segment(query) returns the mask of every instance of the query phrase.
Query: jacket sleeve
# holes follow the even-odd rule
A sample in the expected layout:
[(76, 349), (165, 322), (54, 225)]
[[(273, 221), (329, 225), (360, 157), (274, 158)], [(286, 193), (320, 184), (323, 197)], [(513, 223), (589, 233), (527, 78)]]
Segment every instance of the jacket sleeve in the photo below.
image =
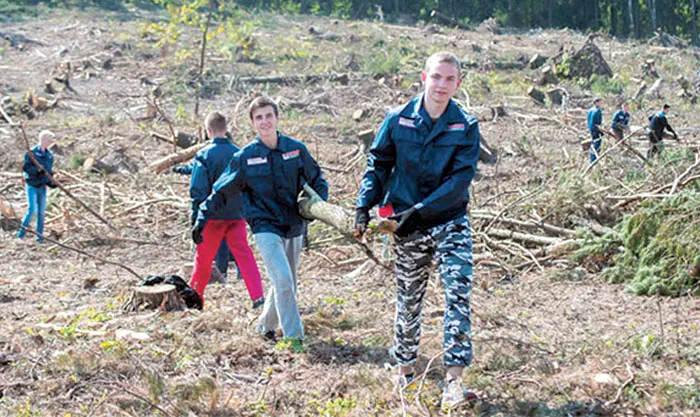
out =
[(466, 138), (464, 146), (460, 146), (453, 158), (451, 165), (451, 169), (447, 172), (441, 185), (433, 192), (415, 207), (422, 218), (435, 218), (443, 208), (453, 205), (455, 201), (463, 201), (468, 199), (468, 190), (475, 173), (480, 151), (480, 137), (478, 123), (474, 120), (466, 134)]
[(602, 125), (603, 120), (602, 119), (602, 111), (598, 110), (594, 115), (593, 125), (596, 132), (599, 132), (598, 125)]
[(612, 122), (611, 127), (614, 129), (618, 129), (620, 128), (619, 124), (622, 114), (621, 110), (617, 110), (619, 111), (615, 112), (612, 118)]
[(394, 119), (391, 115), (386, 117), (377, 134), (370, 148), (367, 167), (362, 179), (360, 191), (356, 203), (356, 207), (369, 209), (379, 203), (384, 193), (385, 188), (396, 162), (396, 148), (391, 135), (391, 124)]
[(303, 165), (303, 174), (306, 181), (319, 195), (324, 201), (328, 201), (328, 185), (322, 174), (321, 168), (311, 155), (306, 147), (302, 145), (301, 154)]
[(212, 185), (209, 181), (209, 177), (208, 168), (202, 156), (197, 154), (192, 166), (192, 174), (190, 186), (190, 194), (192, 206), (191, 209), (191, 219), (193, 223), (197, 219), (200, 204), (206, 200), (212, 189)]
[(244, 188), (245, 182), (245, 173), (241, 168), (240, 159), (240, 155), (236, 154), (231, 160), (228, 167), (214, 183), (211, 192), (199, 206), (196, 222), (201, 223), (205, 223), (213, 215), (220, 211), (227, 204), (228, 200), (239, 193)]
[(189, 163), (191, 164), (185, 164), (177, 166), (173, 169), (174, 172), (183, 175), (191, 175), (193, 172), (193, 167), (194, 163)]
[(675, 135), (677, 134), (675, 132), (669, 123), (667, 118), (664, 118), (664, 121), (665, 127), (667, 130)]

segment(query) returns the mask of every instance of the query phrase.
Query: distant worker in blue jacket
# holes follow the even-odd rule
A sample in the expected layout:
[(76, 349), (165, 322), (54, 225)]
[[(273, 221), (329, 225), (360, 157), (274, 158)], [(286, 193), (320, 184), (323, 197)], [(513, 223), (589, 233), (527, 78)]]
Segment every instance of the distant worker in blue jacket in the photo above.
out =
[(623, 102), (618, 110), (613, 114), (611, 127), (614, 134), (618, 140), (622, 140), (625, 132), (629, 132), (630, 128), (629, 127), (630, 114), (629, 113), (629, 106), (627, 102)]
[(36, 231), (38, 235), (36, 238), (37, 242), (43, 242), (43, 237), (47, 195), (47, 186), (53, 188), (57, 186), (48, 178), (47, 173), (53, 176), (53, 171), (52, 171), (54, 159), (52, 153), (47, 149), (54, 141), (55, 136), (51, 131), (45, 130), (40, 132), (39, 137), (39, 143), (30, 150), (34, 157), (40, 165), (40, 167), (36, 166), (30, 158), (29, 153), (25, 154), (22, 167), (28, 204), (27, 212), (21, 224), (22, 228), (18, 231), (17, 237), (21, 239), (27, 234), (24, 228), (28, 228), (34, 215), (36, 215)]
[[(226, 241), (224, 238), (216, 254), (215, 263), (217, 270), (223, 275), (224, 279), (223, 283), (226, 283), (225, 277), (226, 279), (230, 258), (230, 251)], [(193, 167), (194, 163), (188, 163), (175, 166), (172, 169), (173, 172), (183, 175), (191, 175), (193, 171)], [(241, 281), (242, 277), (240, 270), (234, 260), (233, 261), (237, 271), (237, 279)], [(191, 222), (191, 227), (196, 219), (196, 214), (192, 209)]]
[(587, 123), (592, 139), (590, 147), (590, 163), (593, 163), (598, 157), (600, 153), (603, 133), (599, 128), (603, 122), (602, 114), (603, 104), (603, 100), (597, 97), (594, 101), (594, 106), (588, 111), (587, 118)]
[(230, 195), (226, 202), (215, 212), (208, 212), (208, 216), (202, 214), (202, 206), (210, 195), (214, 185), (227, 168), (233, 156), (239, 149), (226, 137), (227, 125), (225, 116), (218, 112), (212, 112), (207, 117), (205, 123), (208, 135), (213, 138), (212, 143), (197, 153), (194, 160), (190, 189), (190, 194), (192, 202), (193, 240), (197, 246), (194, 267), (190, 286), (204, 299), (204, 291), (210, 280), (212, 263), (223, 239), (225, 240), (239, 267), (254, 309), (261, 306), (264, 302), (261, 278), (254, 255), (248, 243), (243, 199), (240, 194)]
[(440, 52), (429, 56), (421, 76), (425, 91), (405, 104), (389, 112), (372, 143), (356, 206), (356, 236), (364, 235), (369, 222), (371, 209), (376, 205), (382, 206), (382, 212), (393, 211), (391, 218), (397, 221), (398, 227), (395, 233), (395, 266), (397, 286), (397, 302), (393, 343), (389, 353), (398, 365), (400, 384), (410, 383), (414, 376), (421, 331), (420, 321), (423, 299), (428, 281), (431, 261), (435, 258), (445, 292), (444, 335), (444, 363), (447, 368), (446, 385), (442, 397), (442, 408), (451, 408), (477, 397), (467, 389), (462, 381), (463, 370), (471, 364), (472, 356), (470, 296), (473, 285), (473, 253), (470, 224), (466, 209), (469, 199), (469, 188), (476, 171), (480, 148), (480, 137), (477, 119), (458, 106), (452, 99), (461, 82), (461, 64), (452, 53)]
[(262, 96), (253, 100), (249, 107), (249, 115), (253, 129), (257, 135), (254, 141), (234, 155), (227, 170), (215, 184), (213, 192), (201, 206), (199, 215), (193, 229), (193, 235), (198, 234), (202, 224), (208, 217), (216, 215), (231, 198), (239, 193), (245, 197), (246, 219), (253, 232), (255, 241), (272, 285), (267, 294), (264, 307), (258, 322), (258, 331), (265, 339), (274, 340), (277, 327), (281, 326), (284, 337), (302, 342), (304, 334), (296, 298), (298, 277), (297, 273), (305, 221), (298, 212), (297, 199), (305, 183), (315, 190), (323, 200), (328, 198), (328, 186), (322, 174), (321, 169), (304, 144), (277, 131), (279, 112), (277, 104), (267, 97)]
[(650, 163), (653, 157), (656, 156), (660, 157), (664, 147), (663, 142), (664, 130), (667, 130), (673, 134), (673, 138), (677, 141), (679, 141), (678, 135), (676, 133), (670, 125), (667, 118), (670, 105), (664, 104), (661, 110), (648, 117), (650, 122), (648, 131), (649, 147), (647, 154), (647, 159)]

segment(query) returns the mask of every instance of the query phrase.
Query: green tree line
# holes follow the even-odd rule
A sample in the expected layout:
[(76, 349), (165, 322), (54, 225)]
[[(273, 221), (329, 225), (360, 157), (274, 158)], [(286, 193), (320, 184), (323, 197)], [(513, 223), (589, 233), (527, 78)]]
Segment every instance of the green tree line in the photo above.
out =
[[(354, 19), (381, 19), (391, 22), (429, 21), (431, 11), (436, 10), (464, 24), (476, 25), (486, 19), (493, 18), (502, 26), (519, 29), (544, 28), (570, 28), (585, 31), (603, 31), (615, 36), (644, 39), (650, 37), (658, 29), (698, 44), (697, 7), (700, 0), (472, 0), (235, 0), (212, 0), (230, 6), (234, 4), (250, 10), (267, 10), (289, 13), (315, 14)], [(79, 7), (92, 6), (116, 9), (129, 5), (141, 7), (165, 7), (169, 4), (180, 5), (192, 0), (9, 0), (15, 7), (34, 6), (41, 3), (51, 6), (69, 6)], [(8, 1), (0, 0), (0, 6)]]

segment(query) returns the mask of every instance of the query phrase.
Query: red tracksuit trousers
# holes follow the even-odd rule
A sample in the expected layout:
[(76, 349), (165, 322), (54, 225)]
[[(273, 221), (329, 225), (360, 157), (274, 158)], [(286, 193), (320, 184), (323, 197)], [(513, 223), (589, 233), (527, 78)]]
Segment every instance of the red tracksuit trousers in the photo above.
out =
[(204, 291), (210, 280), (212, 264), (221, 243), (222, 239), (226, 239), (229, 248), (240, 270), (251, 300), (257, 299), (263, 296), (261, 277), (252, 251), (247, 240), (246, 224), (244, 219), (237, 220), (208, 220), (202, 233), (203, 241), (197, 245), (192, 277), (190, 285), (200, 296), (204, 301)]

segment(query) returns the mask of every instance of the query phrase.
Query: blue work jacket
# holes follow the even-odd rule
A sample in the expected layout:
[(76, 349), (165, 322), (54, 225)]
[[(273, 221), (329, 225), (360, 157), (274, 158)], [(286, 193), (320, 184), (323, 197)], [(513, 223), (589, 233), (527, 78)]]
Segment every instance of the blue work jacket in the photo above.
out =
[(475, 173), (480, 150), (480, 137), (477, 119), (470, 115), (451, 100), (441, 117), (433, 122), (423, 105), (423, 95), (419, 94), (405, 105), (389, 112), (378, 132), (370, 149), (367, 168), (363, 177), (356, 207), (361, 208), (370, 208), (379, 203), (383, 205), (392, 204), (395, 214), (415, 206), (420, 216), (420, 226), (433, 227), (464, 215), (469, 198), (469, 187)]
[[(46, 185), (51, 185), (48, 176), (44, 173), (39, 173), (39, 169), (32, 161), (27, 153), (24, 157), (23, 167), (22, 165), (24, 179), (28, 185), (35, 187), (40, 187)], [(45, 171), (52, 175), (53, 175), (52, 167), (54, 159), (52, 154), (48, 149), (43, 151), (39, 145), (37, 145), (30, 149), (36, 159), (41, 165)]]
[[(240, 149), (224, 137), (214, 138), (211, 144), (196, 153), (192, 167), (192, 173), (190, 187), (190, 194), (192, 205), (192, 221), (194, 222), (198, 217), (200, 206), (209, 196), (217, 179), (225, 172), (234, 154)], [(244, 217), (243, 201), (239, 195), (227, 200), (226, 204), (210, 215), (208, 219), (227, 220), (236, 220)]]
[(612, 123), (611, 125), (612, 129), (617, 129), (622, 130), (628, 127), (630, 116), (629, 112), (624, 112), (621, 108), (613, 114), (612, 119)]
[(598, 125), (602, 125), (602, 113), (601, 109), (594, 106), (594, 107), (589, 110), (587, 114), (587, 118), (588, 130), (593, 133), (597, 133), (597, 134), (601, 133), (596, 126)]
[(297, 198), (304, 184), (308, 183), (325, 201), (328, 197), (328, 186), (317, 163), (310, 154), (305, 145), (300, 142), (278, 133), (278, 146), (274, 149), (270, 149), (258, 138), (245, 147), (232, 158), (227, 169), (214, 186), (214, 191), (200, 207), (200, 216), (197, 221), (213, 218), (230, 199), (239, 193), (243, 194), (246, 220), (254, 233), (271, 232), (285, 238), (297, 237), (303, 234), (304, 220), (298, 213)]

